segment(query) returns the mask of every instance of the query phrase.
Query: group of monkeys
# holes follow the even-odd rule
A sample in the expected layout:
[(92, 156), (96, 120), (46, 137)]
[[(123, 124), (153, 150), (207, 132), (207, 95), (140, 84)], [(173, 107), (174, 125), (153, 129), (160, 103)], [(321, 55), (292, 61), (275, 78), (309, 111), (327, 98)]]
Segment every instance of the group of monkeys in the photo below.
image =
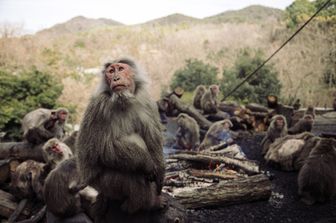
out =
[[(126, 214), (135, 214), (141, 212), (161, 210), (167, 207), (167, 202), (161, 194), (164, 181), (165, 165), (163, 151), (162, 122), (166, 121), (162, 117), (162, 110), (167, 114), (176, 115), (176, 109), (169, 104), (169, 100), (164, 100), (156, 104), (151, 100), (146, 88), (146, 74), (135, 61), (129, 58), (120, 58), (103, 64), (101, 80), (96, 92), (92, 96), (87, 107), (79, 130), (68, 137), (64, 137), (64, 125), (68, 116), (68, 111), (63, 108), (55, 110), (39, 109), (27, 114), (22, 120), (23, 136), (25, 140), (32, 144), (32, 150), (42, 148), (44, 163), (28, 160), (19, 165), (12, 177), (13, 190), (23, 197), (33, 194), (46, 203), (48, 211), (47, 222), (61, 222), (66, 218), (76, 218), (75, 222), (111, 222), (111, 218), (117, 222), (115, 214), (111, 209), (117, 209)], [(218, 110), (217, 96), (220, 88), (216, 85), (211, 85), (208, 90), (203, 86), (197, 87), (192, 105), (210, 120), (215, 121), (206, 133), (202, 133), (197, 122), (189, 114), (182, 113), (177, 116), (178, 129), (176, 142), (181, 148), (189, 150), (201, 150), (225, 141), (229, 144), (233, 142), (231, 130), (235, 127), (233, 122), (240, 116)], [(301, 170), (300, 177), (302, 194), (312, 191), (308, 196), (321, 198), (335, 193), (336, 176), (331, 176), (336, 168), (335, 160), (336, 156), (334, 140), (321, 139), (310, 153), (308, 158)], [(315, 116), (307, 113), (300, 121), (287, 131), (286, 118), (279, 116), (274, 116), (263, 142), (264, 149), (278, 138), (285, 136), (289, 131), (294, 134), (304, 131), (310, 130)], [(318, 172), (326, 178), (323, 188), (317, 188)], [(177, 97), (181, 97), (181, 92), (173, 92)], [(201, 134), (205, 135), (201, 143)]]
[(302, 119), (288, 130), (286, 118), (282, 115), (277, 115), (273, 117), (267, 132), (261, 143), (262, 149), (262, 154), (267, 162), (271, 161), (283, 166), (285, 170), (298, 170), (298, 191), (301, 201), (309, 205), (316, 203), (323, 203), (336, 197), (336, 140), (331, 138), (325, 138), (316, 136), (310, 133), (315, 116), (314, 108), (308, 107)]
[[(293, 106), (293, 112), (287, 125), (287, 118), (280, 114), (274, 114), (269, 118), (270, 122), (266, 134), (261, 142), (262, 154), (267, 162), (269, 157), (279, 163), (286, 162), (295, 166), (294, 170), (299, 170), (298, 182), (299, 190), (298, 192), (303, 202), (307, 204), (313, 204), (317, 202), (324, 202), (335, 197), (336, 193), (336, 154), (336, 140), (329, 138), (321, 138), (310, 133), (316, 116), (314, 106), (308, 106), (303, 115), (298, 110), (300, 106), (298, 99)], [(199, 134), (202, 130), (194, 118), (185, 113), (178, 114), (176, 119), (178, 127), (173, 148), (187, 150), (194, 150), (199, 151), (221, 143), (226, 141), (229, 146), (233, 141), (234, 132), (232, 131), (237, 123), (235, 120), (243, 118), (236, 112), (228, 113), (221, 111), (217, 98), (219, 90), (218, 85), (211, 85), (207, 90), (202, 84), (195, 89), (192, 106), (201, 114), (214, 122), (203, 137)], [(276, 148), (278, 151), (269, 152), (269, 147)], [(176, 114), (179, 112), (169, 113), (165, 110), (167, 115)], [(269, 107), (272, 108), (274, 99), (272, 99)], [(245, 124), (245, 128), (249, 124), (247, 118)], [(294, 140), (301, 138), (305, 140)], [(280, 103), (275, 106), (282, 106)], [(282, 143), (285, 146), (281, 149)], [(277, 154), (275, 158), (273, 154)], [(169, 100), (165, 99), (169, 103)], [(283, 160), (285, 156), (286, 160)]]
[[(41, 163), (30, 160), (24, 162), (19, 165), (12, 177), (12, 186), (14, 190), (22, 194), (22, 197), (36, 196), (47, 205), (47, 222), (115, 222), (132, 221), (127, 217), (135, 214), (167, 209), (167, 198), (161, 194), (164, 179), (165, 167), (163, 148), (162, 126), (156, 104), (151, 100), (146, 88), (146, 74), (132, 58), (120, 58), (103, 64), (101, 81), (96, 91), (92, 96), (87, 107), (79, 130), (68, 137), (64, 137), (64, 125), (67, 119), (68, 111), (62, 108), (55, 110), (39, 109), (27, 114), (22, 121), (23, 133), (24, 140), (31, 144), (32, 149), (42, 149), (45, 162)], [(141, 216), (151, 223), (157, 215), (145, 214)]]

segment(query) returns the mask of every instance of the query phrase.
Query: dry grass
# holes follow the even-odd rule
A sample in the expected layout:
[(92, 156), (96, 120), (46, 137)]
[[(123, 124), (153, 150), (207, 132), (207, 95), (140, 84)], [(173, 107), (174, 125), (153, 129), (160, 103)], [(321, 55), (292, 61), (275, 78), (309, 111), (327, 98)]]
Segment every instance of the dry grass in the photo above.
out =
[[(184, 66), (185, 60), (189, 58), (198, 58), (218, 67), (221, 73), (224, 69), (232, 66), (239, 50), (246, 47), (262, 49), (267, 57), (292, 33), (279, 23), (269, 24), (201, 24), (188, 25), (183, 23), (178, 25), (166, 26), (125, 26), (100, 28), (83, 33), (58, 35), (45, 33), (17, 38), (0, 38), (0, 66), (12, 71), (28, 68), (33, 65), (42, 70), (58, 76), (62, 79), (64, 86), (63, 96), (59, 99), (64, 103), (69, 103), (77, 105), (78, 113), (78, 122), (97, 81), (95, 78), (71, 78), (78, 75), (78, 68), (85, 68), (100, 67), (102, 63), (108, 59), (128, 55), (136, 59), (148, 73), (151, 80), (150, 85), (150, 93), (154, 99), (159, 99), (161, 89), (168, 86), (172, 76), (176, 70)], [(322, 59), (329, 51), (331, 38), (335, 35), (332, 31), (319, 29), (315, 23), (301, 33), (272, 60), (279, 74), (279, 78), (283, 86), (281, 98), (285, 101), (290, 97), (299, 97), (304, 105), (312, 104), (320, 106), (331, 105), (333, 89), (325, 89), (319, 81), (325, 65)]]

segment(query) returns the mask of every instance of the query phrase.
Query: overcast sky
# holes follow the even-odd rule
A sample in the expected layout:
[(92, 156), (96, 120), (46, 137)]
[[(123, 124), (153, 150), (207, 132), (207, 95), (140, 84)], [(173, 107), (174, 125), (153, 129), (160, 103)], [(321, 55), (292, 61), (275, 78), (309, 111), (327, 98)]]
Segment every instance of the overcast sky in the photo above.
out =
[(142, 23), (154, 19), (169, 15), (169, 14), (178, 13), (198, 18), (202, 18), (210, 16), (229, 10), (234, 10), (257, 4), (277, 8), (284, 9), (294, 1), (292, 0), (201, 0), (0, 0), (0, 23), (11, 23), (23, 25), (25, 30), (35, 31), (53, 26), (55, 24), (64, 22), (76, 16), (80, 15), (91, 18), (109, 18), (127, 25)]

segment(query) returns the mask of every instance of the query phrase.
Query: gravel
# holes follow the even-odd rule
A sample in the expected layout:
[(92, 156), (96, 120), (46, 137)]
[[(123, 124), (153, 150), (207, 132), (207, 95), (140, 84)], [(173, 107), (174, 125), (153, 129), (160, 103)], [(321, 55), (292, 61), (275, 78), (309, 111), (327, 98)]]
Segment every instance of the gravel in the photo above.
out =
[(259, 201), (222, 207), (194, 210), (188, 210), (188, 217), (191, 222), (205, 222), (209, 223), (216, 222), (237, 222), (241, 223), (246, 222), (252, 223), (253, 222), (282, 222), (286, 223), (293, 222), (336, 222), (336, 200), (323, 204), (317, 204), (312, 206), (308, 206), (300, 202), (297, 193), (298, 189), (297, 182), (297, 172), (286, 172), (277, 170), (265, 164), (265, 162), (261, 156), (261, 149), (259, 142), (261, 141), (262, 135), (257, 135), (253, 136), (249, 135), (244, 135), (238, 142), (249, 159), (258, 160), (263, 171), (268, 171), (273, 176), (272, 183), (272, 195), (268, 201)]

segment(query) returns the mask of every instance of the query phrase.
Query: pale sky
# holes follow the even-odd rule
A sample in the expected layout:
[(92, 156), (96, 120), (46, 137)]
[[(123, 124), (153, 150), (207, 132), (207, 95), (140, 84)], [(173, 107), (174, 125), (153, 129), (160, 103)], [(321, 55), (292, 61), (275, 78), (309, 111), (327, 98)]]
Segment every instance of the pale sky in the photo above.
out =
[(23, 25), (24, 29), (32, 31), (36, 31), (41, 29), (48, 28), (58, 23), (62, 23), (74, 17), (79, 15), (91, 18), (105, 18), (112, 19), (127, 25), (131, 25), (141, 23), (169, 15), (175, 13), (179, 13), (198, 18), (202, 18), (218, 14), (230, 10), (234, 10), (257, 4), (275, 8), (284, 9), (294, 1), (292, 0), (204, 0), (0, 0), (0, 24), (6, 23)]

